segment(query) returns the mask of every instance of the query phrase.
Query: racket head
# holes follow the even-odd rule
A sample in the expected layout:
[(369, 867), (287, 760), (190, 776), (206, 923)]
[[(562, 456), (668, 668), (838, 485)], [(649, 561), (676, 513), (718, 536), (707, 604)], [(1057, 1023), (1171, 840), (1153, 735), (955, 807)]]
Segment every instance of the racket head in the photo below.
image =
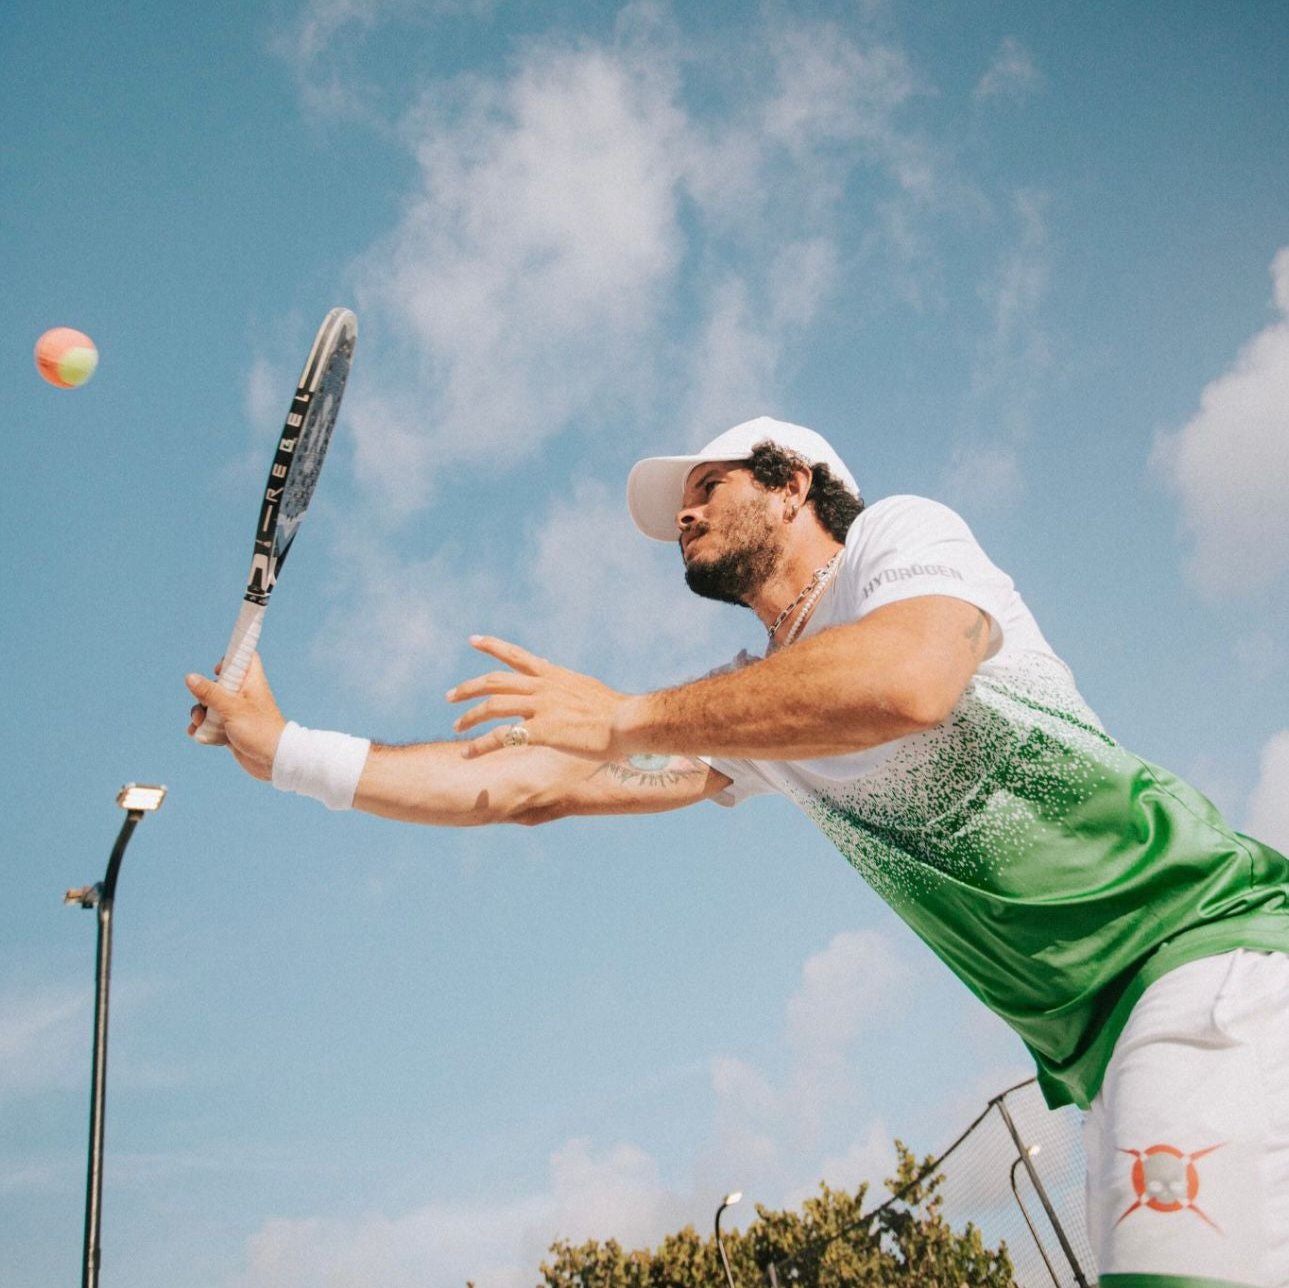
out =
[(266, 604), (313, 494), (335, 426), (357, 339), (357, 317), (347, 308), (332, 308), (317, 332), (289, 410), (269, 474), (258, 521), (252, 563), (245, 596), (247, 601), (262, 606)]

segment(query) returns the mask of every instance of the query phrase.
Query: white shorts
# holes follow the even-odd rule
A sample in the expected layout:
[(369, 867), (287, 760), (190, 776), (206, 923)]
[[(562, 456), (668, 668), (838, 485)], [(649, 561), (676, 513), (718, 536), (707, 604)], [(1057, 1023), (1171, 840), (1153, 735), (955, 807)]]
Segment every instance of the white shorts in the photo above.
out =
[(1104, 1288), (1289, 1288), (1289, 953), (1263, 953), (1243, 949), (1180, 966), (1146, 989), (1118, 1040), (1103, 1084), (1086, 1119), (1089, 1233)]

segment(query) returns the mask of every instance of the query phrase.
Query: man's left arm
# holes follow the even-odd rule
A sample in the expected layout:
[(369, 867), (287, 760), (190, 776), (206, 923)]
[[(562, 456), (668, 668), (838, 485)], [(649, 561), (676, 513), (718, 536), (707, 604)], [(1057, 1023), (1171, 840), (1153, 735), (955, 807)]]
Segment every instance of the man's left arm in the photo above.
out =
[[(587, 755), (685, 754), (750, 759), (812, 759), (862, 750), (933, 727), (947, 718), (988, 650), (991, 620), (977, 605), (950, 596), (922, 596), (892, 603), (855, 622), (827, 629), (740, 670), (644, 695), (623, 695), (583, 675), (553, 665), (514, 645), (487, 637), (475, 637), (473, 645), (511, 668), (466, 681), (447, 694), (453, 702), (481, 700), (457, 721), (458, 732), (497, 718), (521, 719), (532, 743)], [(500, 747), (505, 728), (491, 730), (467, 744), (467, 755), (480, 755)]]

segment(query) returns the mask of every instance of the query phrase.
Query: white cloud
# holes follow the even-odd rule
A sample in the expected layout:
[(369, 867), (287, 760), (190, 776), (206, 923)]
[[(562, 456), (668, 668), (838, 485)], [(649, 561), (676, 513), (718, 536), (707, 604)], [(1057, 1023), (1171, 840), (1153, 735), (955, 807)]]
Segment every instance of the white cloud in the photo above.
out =
[(980, 285), (977, 293), (987, 321), (973, 361), (971, 397), (974, 421), (988, 423), (988, 433), (977, 433), (955, 447), (941, 484), (947, 500), (977, 510), (1013, 503), (1024, 489), (1023, 449), (1032, 428), (1037, 404), (1048, 384), (1053, 366), (1052, 346), (1041, 317), (1050, 279), (1050, 255), (1045, 215), (1046, 197), (1041, 192), (1022, 190), (1012, 196), (1012, 209), (1017, 234), (1000, 257), (994, 273)]
[(803, 966), (801, 984), (790, 1000), (787, 1011), (787, 1033), (790, 1046), (807, 1064), (844, 1054), (857, 1037), (866, 1021), (881, 1010), (882, 1001), (906, 976), (907, 968), (886, 936), (869, 930), (837, 934), (825, 950), (810, 957)]
[(1259, 779), (1249, 800), (1247, 822), (1244, 828), (1249, 834), (1284, 852), (1289, 854), (1289, 730), (1284, 730), (1272, 737), (1264, 747), (1261, 758)]
[(1022, 99), (1041, 87), (1043, 80), (1028, 50), (1016, 38), (1008, 36), (1001, 43), (989, 67), (975, 87), (974, 96), (980, 101), (1002, 98)]
[(837, 281), (838, 249), (832, 238), (822, 236), (786, 242), (779, 250), (766, 251), (761, 281), (732, 275), (710, 290), (707, 316), (702, 331), (693, 344), (688, 371), (688, 396), (680, 420), (688, 428), (689, 445), (697, 446), (723, 428), (776, 408), (783, 381), (783, 367), (794, 338), (812, 324)]
[(837, 246), (828, 238), (816, 237), (787, 244), (775, 258), (771, 266), (769, 286), (771, 320), (779, 329), (786, 326), (803, 327), (813, 322), (821, 303), (835, 284), (838, 268)]
[(1248, 786), (1247, 778), (1242, 776), (1227, 757), (1201, 753), (1190, 760), (1184, 767), (1184, 778), (1204, 794), (1227, 819), (1234, 819), (1247, 798)]
[(655, 1161), (633, 1145), (616, 1145), (597, 1157), (586, 1140), (574, 1139), (562, 1146), (550, 1159), (547, 1186), (543, 1191), (493, 1203), (427, 1205), (394, 1218), (376, 1212), (353, 1218), (270, 1219), (248, 1242), (246, 1270), (225, 1282), (225, 1288), (366, 1288), (373, 1283), (386, 1288), (456, 1288), (468, 1279), (491, 1288), (528, 1288), (551, 1242), (560, 1236), (578, 1242), (591, 1238), (617, 1237), (631, 1247), (655, 1242), (685, 1219), (683, 1205), (661, 1182)]
[(374, 1212), (351, 1218), (270, 1219), (248, 1240), (245, 1269), (224, 1282), (224, 1288), (366, 1288), (375, 1283), (384, 1288), (455, 1288), (469, 1280), (489, 1288), (530, 1288), (539, 1264), (557, 1237), (577, 1242), (614, 1237), (629, 1247), (652, 1245), (691, 1218), (692, 1202), (675, 1193), (662, 1182), (655, 1160), (634, 1145), (618, 1144), (597, 1155), (588, 1140), (571, 1139), (551, 1155), (544, 1190), (494, 1202), (429, 1204), (394, 1217)]
[(878, 44), (864, 49), (832, 26), (824, 25), (784, 26), (771, 36), (776, 74), (776, 92), (766, 106), (763, 117), (765, 132), (796, 152), (813, 149), (840, 141), (867, 140), (886, 142), (891, 137), (890, 114), (916, 93), (917, 85), (906, 57), (900, 50)]
[(90, 1036), (91, 988), (66, 986), (24, 991), (13, 990), (0, 997), (0, 1096), (8, 1098), (51, 1090), (62, 1090), (86, 1084)]
[(819, 1182), (825, 1182), (831, 1186), (853, 1192), (865, 1181), (869, 1185), (867, 1206), (875, 1206), (883, 1194), (883, 1183), (896, 1171), (896, 1157), (893, 1138), (884, 1121), (879, 1118), (872, 1121), (866, 1134), (855, 1140), (842, 1152), (827, 1156), (818, 1167), (818, 1180), (812, 1185), (802, 1185), (785, 1197), (785, 1207), (798, 1208), (809, 1198), (817, 1196)]
[[(504, 72), (432, 81), (414, 108), (399, 112), (401, 138), (417, 161), (417, 181), (392, 229), (350, 269), (364, 334), (362, 363), (345, 402), (346, 441), (366, 509), (348, 525), (371, 536), (340, 574), (353, 593), (336, 602), (319, 647), (359, 689), (386, 703), (439, 684), (445, 603), (475, 602), (558, 659), (597, 669), (582, 649), (607, 621), (617, 657), (630, 675), (690, 674), (711, 664), (705, 643), (737, 628), (711, 626), (697, 603), (650, 618), (647, 609), (678, 602), (679, 575), (636, 553), (640, 541), (600, 490), (554, 505), (537, 530), (533, 574), (543, 594), (533, 598), (465, 582), (441, 559), (411, 563), (395, 552), (389, 530), (428, 508), (447, 509), (471, 468), (522, 470), (554, 437), (609, 423), (626, 440), (666, 420), (676, 438), (651, 450), (681, 448), (751, 415), (777, 411), (802, 344), (860, 257), (884, 265), (888, 238), (899, 241), (897, 273), (910, 277), (929, 250), (918, 215), (955, 190), (947, 164), (898, 118), (905, 105), (927, 91), (898, 47), (856, 39), (835, 25), (772, 17), (748, 26), (739, 58), (720, 71), (716, 97), (686, 95), (693, 53), (665, 5), (637, 3), (620, 11), (613, 36), (600, 41), (535, 40), (517, 47)], [(303, 7), (290, 39), (324, 91), (366, 93), (344, 52), (401, 25), (446, 20), (462, 6), (394, 0), (315, 0)], [(254, 417), (266, 414), (276, 379), (260, 361), (247, 384)], [(873, 195), (856, 207), (852, 176), (868, 172)]]
[(387, 0), (308, 0), (299, 9), (289, 37), (289, 49), (304, 65), (311, 65), (343, 34), (348, 41), (356, 38), (353, 28), (368, 31), (394, 8), (405, 7)]
[[(730, 1055), (714, 1058), (709, 1069), (716, 1103), (709, 1148), (696, 1159), (690, 1179), (677, 1183), (664, 1177), (655, 1158), (640, 1146), (623, 1141), (601, 1150), (585, 1139), (570, 1139), (550, 1155), (545, 1184), (538, 1190), (476, 1203), (430, 1203), (395, 1216), (377, 1212), (347, 1217), (266, 1220), (247, 1245), (246, 1266), (222, 1288), (367, 1288), (436, 1288), (472, 1280), (488, 1288), (527, 1288), (553, 1240), (616, 1239), (628, 1248), (650, 1246), (686, 1223), (709, 1220), (717, 1198), (735, 1177), (751, 1199), (796, 1204), (817, 1191), (819, 1177), (852, 1189), (867, 1178), (877, 1188), (892, 1169), (893, 1149), (882, 1122), (869, 1119), (824, 1155), (801, 1149), (803, 1079), (812, 1071), (846, 1058), (879, 1011), (880, 999), (908, 978), (895, 944), (875, 932), (842, 933), (806, 961), (785, 1016), (793, 1062), (780, 1083), (747, 1061)], [(862, 1073), (850, 1065), (828, 1091), (835, 1104), (854, 1107)]]
[(335, 547), (337, 575), (333, 604), (314, 640), (313, 652), (321, 669), (338, 674), (354, 689), (388, 710), (414, 695), (441, 694), (450, 682), (464, 678), (453, 672), (466, 636), (473, 627), (450, 631), (447, 624), (461, 622), (464, 607), (499, 603), (488, 575), (470, 571), (452, 544), (443, 546), (429, 560), (401, 560), (394, 546), (349, 538)]
[(999, 509), (1015, 501), (1023, 490), (1024, 482), (1019, 453), (1012, 444), (982, 442), (955, 449), (943, 478), (941, 490), (947, 502), (972, 513), (988, 508)]
[[(800, 982), (785, 1012), (788, 1066), (778, 1078), (740, 1059), (726, 1056), (712, 1062), (712, 1087), (717, 1101), (712, 1154), (699, 1164), (698, 1175), (714, 1178), (737, 1176), (745, 1189), (764, 1194), (772, 1190), (790, 1195), (793, 1202), (815, 1190), (821, 1176), (852, 1188), (862, 1179), (881, 1180), (870, 1169), (882, 1151), (875, 1143), (878, 1126), (867, 1120), (856, 1135), (856, 1109), (864, 1105), (865, 1072), (854, 1055), (882, 1010), (882, 1000), (907, 983), (911, 969), (892, 940), (874, 931), (841, 933), (804, 963)], [(832, 1148), (821, 1160), (818, 1147), (826, 1139)]]
[(846, 1104), (856, 1093), (856, 1082), (863, 1079), (848, 1057), (866, 1025), (881, 1012), (881, 999), (888, 997), (906, 981), (909, 969), (892, 942), (879, 932), (848, 932), (835, 937), (826, 949), (808, 959), (803, 968), (801, 984), (789, 1003), (787, 1013), (787, 1040), (794, 1059), (789, 1081), (795, 1143), (798, 1148), (816, 1144), (835, 1106)]
[(657, 687), (699, 676), (734, 652), (730, 608), (700, 601), (685, 587), (679, 553), (645, 539), (629, 520), (622, 491), (611, 491), (592, 479), (577, 484), (571, 497), (553, 501), (531, 540), (532, 561), (518, 579), (533, 592), (523, 616), (523, 642), (562, 665), (586, 669), (623, 687)]
[[(487, 459), (515, 466), (576, 417), (622, 404), (648, 368), (648, 336), (683, 249), (677, 221), (678, 152), (683, 144), (684, 118), (672, 101), (672, 80), (645, 57), (593, 47), (543, 48), (534, 51), (511, 80), (462, 82), (453, 95), (437, 94), (409, 117), (408, 131), (421, 166), (422, 184), (395, 231), (363, 259), (358, 270), (359, 303), (382, 318), (384, 378), (369, 383), (407, 390), (400, 404), (358, 405), (353, 412), (363, 476), (380, 484), (385, 497), (412, 507), (424, 502), (423, 474), (429, 463)], [(414, 426), (399, 437), (392, 457), (386, 449), (394, 415)]]
[(260, 435), (279, 434), (290, 404), (292, 390), (285, 368), (271, 362), (262, 355), (257, 355), (253, 361), (246, 383), (245, 405), (249, 421)]
[[(610, 42), (530, 43), (505, 77), (468, 77), (434, 86), (404, 119), (403, 133), (419, 164), (420, 181), (394, 230), (360, 259), (355, 271), (359, 308), (371, 323), (362, 386), (349, 401), (359, 479), (388, 516), (411, 513), (428, 502), (432, 475), (465, 460), (514, 468), (568, 427), (608, 419), (627, 428), (662, 405), (682, 408), (678, 421), (698, 434), (775, 405), (795, 345), (839, 283), (841, 231), (861, 224), (846, 192), (847, 176), (867, 166), (895, 193), (871, 222), (878, 242), (892, 223), (892, 204), (921, 204), (942, 185), (941, 165), (922, 141), (897, 126), (896, 113), (920, 88), (898, 48), (861, 44), (828, 24), (780, 23), (750, 29), (743, 54), (759, 71), (738, 84), (738, 110), (715, 112), (688, 104), (683, 93), (687, 51), (662, 6), (630, 5)], [(357, 20), (342, 6), (319, 16), (319, 24)]]
[(84, 1182), (84, 1159), (78, 1155), (74, 1158), (69, 1155), (62, 1157), (25, 1158), (19, 1162), (0, 1157), (0, 1195), (18, 1195), (28, 1199), (32, 1196), (69, 1191), (78, 1182)]
[(1234, 640), (1232, 649), (1236, 663), (1243, 675), (1255, 682), (1265, 682), (1285, 664), (1285, 647), (1282, 639), (1268, 630), (1260, 630)]
[(724, 428), (773, 408), (780, 346), (751, 300), (747, 284), (735, 277), (711, 292), (708, 318), (692, 349), (688, 398), (681, 419), (688, 427), (689, 445), (697, 446)]
[(1046, 196), (1039, 192), (1024, 189), (1014, 195), (1012, 208), (1017, 230), (1016, 238), (1003, 255), (994, 276), (981, 286), (979, 293), (991, 325), (980, 347), (972, 377), (976, 399), (988, 399), (995, 420), (1016, 440), (1024, 437), (1031, 427), (1033, 408), (1052, 366), (1049, 339), (1040, 318), (1050, 279), (1049, 250), (1045, 216)]
[(588, 672), (628, 692), (661, 687), (697, 677), (734, 654), (755, 627), (752, 617), (695, 597), (685, 586), (678, 551), (645, 539), (631, 524), (622, 495), (589, 478), (575, 485), (572, 495), (556, 497), (535, 524), (503, 582), (457, 541), (446, 542), (427, 560), (405, 559), (391, 540), (345, 536), (334, 544), (335, 581), (331, 605), (313, 641), (313, 654), (321, 671), (339, 675), (348, 687), (390, 711), (417, 697), (438, 698), (446, 687), (485, 666), (465, 645), (472, 631), (501, 635), (561, 665)]
[(1157, 435), (1151, 463), (1181, 500), (1183, 529), (1190, 548), (1186, 571), (1204, 592), (1213, 596), (1248, 593), (1265, 588), (1289, 568), (1289, 521), (1283, 499), (1289, 490), (1289, 250), (1286, 246), (1272, 262), (1275, 302), (1282, 316), (1258, 333), (1240, 352), (1231, 368), (1204, 387), (1198, 412), (1179, 431)]
[(293, 72), (304, 107), (319, 117), (355, 117), (378, 125), (379, 84), (356, 71), (364, 60), (364, 43), (376, 30), (393, 20), (424, 23), (438, 18), (485, 18), (494, 7), (494, 0), (304, 0), (289, 23), (270, 38), (269, 47)]

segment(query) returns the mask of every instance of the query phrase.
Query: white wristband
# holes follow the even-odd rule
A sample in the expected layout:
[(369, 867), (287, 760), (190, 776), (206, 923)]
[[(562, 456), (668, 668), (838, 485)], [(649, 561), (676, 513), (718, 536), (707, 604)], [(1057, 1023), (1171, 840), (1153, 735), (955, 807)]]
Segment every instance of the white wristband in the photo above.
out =
[(280, 737), (272, 768), (272, 783), (275, 788), (309, 796), (320, 801), (332, 810), (346, 810), (352, 808), (354, 797), (371, 744), (369, 740), (336, 732), (313, 730), (288, 721)]

